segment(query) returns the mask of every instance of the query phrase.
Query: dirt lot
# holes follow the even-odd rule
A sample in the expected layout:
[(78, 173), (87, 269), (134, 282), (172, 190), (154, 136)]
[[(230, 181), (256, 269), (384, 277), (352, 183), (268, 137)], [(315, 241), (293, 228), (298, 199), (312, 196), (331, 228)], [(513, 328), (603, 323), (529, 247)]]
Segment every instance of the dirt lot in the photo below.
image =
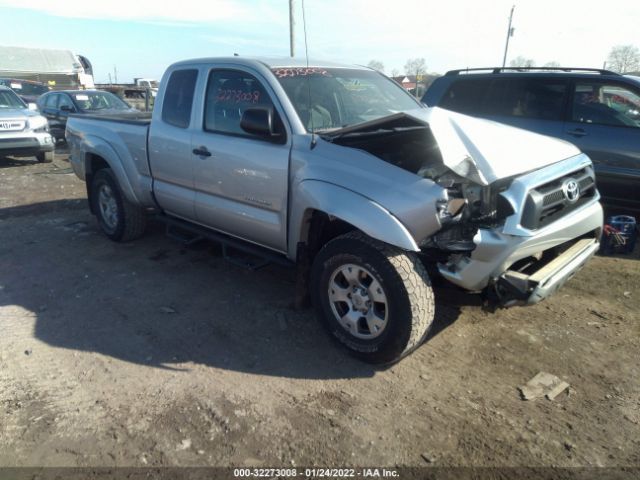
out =
[[(188, 248), (164, 236), (162, 227), (156, 224), (143, 239), (127, 244), (112, 243), (100, 234), (86, 207), (84, 185), (72, 175), (63, 154), (52, 164), (42, 165), (29, 160), (0, 160), (0, 466), (311, 465), (640, 466), (640, 256), (595, 259), (555, 297), (535, 307), (484, 313), (475, 297), (447, 289), (437, 291), (437, 319), (430, 340), (415, 353), (390, 369), (375, 369), (350, 358), (326, 336), (311, 311), (292, 311), (294, 272), (272, 266), (254, 273), (224, 261), (216, 245), (202, 244)], [(542, 370), (555, 374), (571, 384), (570, 392), (552, 400), (522, 401), (517, 388)]]

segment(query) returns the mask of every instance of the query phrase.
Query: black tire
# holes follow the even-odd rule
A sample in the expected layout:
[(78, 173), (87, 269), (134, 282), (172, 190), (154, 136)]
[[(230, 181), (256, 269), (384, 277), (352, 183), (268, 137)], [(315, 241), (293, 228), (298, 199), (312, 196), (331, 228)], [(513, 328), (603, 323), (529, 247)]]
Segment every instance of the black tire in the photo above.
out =
[(41, 152), (36, 155), (36, 158), (39, 163), (50, 163), (53, 161), (54, 157), (54, 153), (55, 152), (52, 151), (48, 152)]
[[(128, 201), (123, 194), (111, 169), (105, 168), (97, 171), (93, 177), (90, 199), (93, 211), (96, 215), (99, 225), (106, 236), (112, 240), (120, 242), (124, 242), (136, 239), (143, 235), (146, 225), (146, 214), (142, 208)], [(115, 221), (110, 222), (106, 220), (100, 205), (99, 197), (101, 190), (106, 188), (111, 192), (115, 202)]]
[[(423, 343), (433, 322), (435, 307), (433, 292), (427, 272), (417, 255), (375, 240), (360, 232), (354, 231), (335, 238), (324, 246), (314, 260), (311, 275), (312, 298), (321, 320), (331, 335), (347, 348), (354, 355), (364, 361), (375, 364), (385, 364), (394, 363), (410, 353)], [(382, 287), (387, 300), (388, 310), (386, 325), (377, 337), (369, 339), (359, 338), (340, 324), (332, 309), (332, 302), (329, 297), (330, 283), (333, 275), (340, 267), (349, 264), (364, 267)]]

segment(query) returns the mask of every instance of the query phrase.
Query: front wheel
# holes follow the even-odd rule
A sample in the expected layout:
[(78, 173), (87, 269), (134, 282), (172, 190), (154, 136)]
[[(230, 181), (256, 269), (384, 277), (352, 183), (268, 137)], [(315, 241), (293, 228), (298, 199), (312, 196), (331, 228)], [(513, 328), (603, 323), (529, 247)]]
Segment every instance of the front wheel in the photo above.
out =
[(92, 181), (91, 196), (92, 210), (96, 214), (100, 227), (107, 237), (115, 241), (128, 241), (140, 237), (144, 232), (146, 224), (146, 216), (143, 209), (127, 200), (123, 194), (111, 169), (105, 168), (96, 172)]
[(54, 157), (54, 152), (52, 151), (48, 151), (50, 152), (41, 152), (37, 153), (36, 158), (39, 163), (50, 163), (53, 161)]
[(314, 260), (311, 277), (314, 302), (322, 321), (333, 337), (359, 358), (370, 363), (383, 364), (398, 361), (419, 346), (425, 339), (433, 321), (435, 308), (433, 293), (428, 275), (419, 258), (414, 254), (375, 240), (359, 232), (351, 232), (334, 239), (325, 245)]

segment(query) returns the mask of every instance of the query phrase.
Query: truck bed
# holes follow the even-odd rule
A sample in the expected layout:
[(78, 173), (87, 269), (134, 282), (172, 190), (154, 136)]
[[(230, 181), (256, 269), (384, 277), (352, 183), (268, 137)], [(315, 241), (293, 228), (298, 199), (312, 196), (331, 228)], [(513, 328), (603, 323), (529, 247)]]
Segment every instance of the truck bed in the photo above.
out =
[(84, 179), (86, 157), (80, 146), (88, 141), (97, 152), (112, 152), (113, 157), (118, 159), (117, 165), (123, 170), (116, 172), (121, 186), (129, 191), (139, 204), (146, 206), (154, 206), (151, 194), (151, 174), (148, 162), (147, 149), (147, 138), (151, 117), (150, 113), (140, 112), (130, 113), (101, 115), (82, 114), (70, 115), (66, 127), (66, 136), (71, 156), (70, 161), (76, 164), (74, 169), (79, 176)]

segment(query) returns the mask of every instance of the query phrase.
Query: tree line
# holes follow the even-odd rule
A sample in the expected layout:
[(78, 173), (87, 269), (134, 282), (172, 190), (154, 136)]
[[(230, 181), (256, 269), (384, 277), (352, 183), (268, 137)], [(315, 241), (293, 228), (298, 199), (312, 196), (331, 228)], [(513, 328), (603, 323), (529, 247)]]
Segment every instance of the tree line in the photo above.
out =
[[(604, 64), (604, 68), (619, 73), (640, 73), (640, 49), (633, 45), (619, 45), (612, 48)], [(536, 63), (533, 59), (522, 56), (518, 56), (511, 60), (509, 64), (510, 67), (535, 67)], [(544, 64), (543, 67), (557, 68), (561, 67), (560, 63), (553, 61)], [(575, 67), (579, 65), (569, 65)]]
[[(640, 49), (633, 45), (617, 45), (612, 48), (605, 63), (605, 68), (612, 71), (620, 73), (636, 73), (640, 72)], [(419, 77), (427, 74), (427, 66), (425, 58), (413, 58), (406, 61), (403, 72), (401, 72), (397, 69), (390, 70), (390, 77), (396, 77), (402, 75)], [(536, 66), (536, 62), (532, 59), (520, 55), (512, 59), (509, 63), (509, 67), (520, 67), (524, 68)], [(369, 67), (386, 74), (383, 62), (373, 59), (368, 64)], [(556, 61), (549, 61), (541, 66), (551, 68), (560, 68), (561, 64)], [(570, 65), (576, 67), (579, 65)]]

